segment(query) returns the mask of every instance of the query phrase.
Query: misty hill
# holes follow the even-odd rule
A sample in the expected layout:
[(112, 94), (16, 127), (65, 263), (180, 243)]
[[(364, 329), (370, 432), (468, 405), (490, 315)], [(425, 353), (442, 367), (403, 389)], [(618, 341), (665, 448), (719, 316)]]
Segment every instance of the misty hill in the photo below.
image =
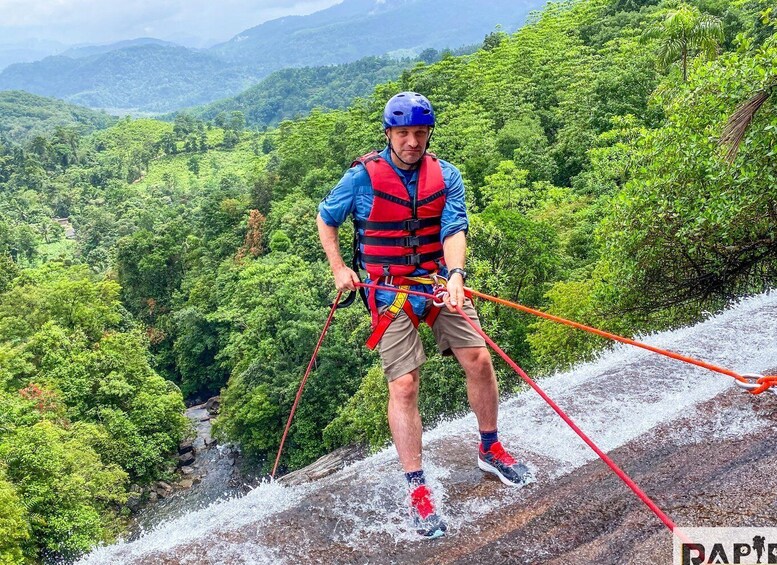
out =
[(369, 55), (378, 55), (403, 50), (411, 50), (417, 53), (426, 48), (454, 47), (479, 42), (499, 23), (506, 30), (513, 31), (522, 25), (529, 12), (545, 4), (544, 0), (495, 0), (475, 3), (468, 0), (346, 0), (340, 4), (307, 16), (291, 16), (270, 21), (242, 32), (227, 42), (209, 49), (227, 61), (242, 63), (262, 73), (290, 66), (334, 64), (350, 61)]
[(0, 89), (18, 89), (63, 99), (70, 102), (96, 108), (128, 111), (134, 109), (150, 112), (160, 112), (195, 104), (201, 104), (239, 92), (257, 79), (238, 67), (229, 65), (205, 53), (184, 48), (150, 44), (116, 50), (101, 54), (78, 58), (61, 56), (49, 57), (36, 63), (11, 65), (0, 74)]
[(22, 90), (96, 108), (104, 108), (116, 112), (165, 112), (207, 103), (237, 94), (274, 71), (287, 67), (318, 66), (350, 62), (369, 55), (413, 56), (426, 48), (454, 47), (479, 42), (499, 24), (510, 32), (522, 24), (530, 10), (540, 7), (545, 0), (495, 0), (484, 4), (457, 0), (346, 0), (340, 4), (310, 15), (281, 18), (247, 30), (227, 42), (202, 51), (158, 43), (131, 46), (92, 54), (76, 51), (77, 56), (52, 56), (37, 62), (11, 65), (0, 73), (0, 89)]
[(52, 132), (59, 126), (78, 126), (82, 134), (109, 127), (116, 122), (115, 118), (104, 113), (67, 103), (60, 100), (42, 97), (21, 91), (0, 91), (0, 136), (12, 141), (21, 142), (29, 139), (36, 135)]
[(155, 45), (175, 47), (178, 46), (174, 43), (153, 38), (144, 37), (130, 40), (126, 40), (108, 44), (96, 45), (74, 46), (61, 53), (62, 56), (73, 58), (79, 58), (103, 54), (122, 49), (146, 45)]
[(35, 39), (33, 40), (19, 41), (0, 44), (0, 70), (14, 63), (32, 62), (61, 51), (67, 47), (59, 42)]

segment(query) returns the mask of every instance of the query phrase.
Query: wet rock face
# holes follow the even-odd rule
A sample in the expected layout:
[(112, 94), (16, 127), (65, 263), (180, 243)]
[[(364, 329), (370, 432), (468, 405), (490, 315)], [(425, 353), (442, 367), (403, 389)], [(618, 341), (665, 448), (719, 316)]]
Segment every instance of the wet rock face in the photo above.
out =
[[(777, 474), (772, 471), (777, 468), (777, 403), (757, 400), (733, 390), (703, 405), (690, 417), (664, 425), (609, 454), (680, 527), (777, 527)], [(485, 534), (449, 550), (447, 558), (436, 563), (481, 563), (477, 555), (482, 552), (491, 556), (490, 563), (606, 563), (619, 564), (672, 563), (672, 539), (668, 530), (644, 504), (600, 461), (596, 461), (550, 485), (539, 485), (528, 504), (508, 507), (501, 517), (490, 516), (479, 527)], [(736, 428), (746, 424), (749, 417), (754, 429), (740, 438)]]
[[(243, 563), (236, 556), (220, 561), (207, 555), (211, 543), (256, 544), (281, 551), (286, 562), (327, 563), (490, 564), (548, 564), (593, 563), (609, 565), (671, 564), (672, 539), (669, 531), (605, 464), (597, 459), (555, 479), (549, 479), (549, 470), (539, 472), (540, 481), (515, 492), (478, 470), (472, 459), (472, 446), (461, 442), (438, 446), (446, 455), (447, 476), (443, 511), (461, 513), (461, 509), (482, 504), (494, 508), (476, 518), (454, 520), (455, 528), (445, 537), (434, 541), (398, 540), (380, 531), (386, 524), (368, 524), (370, 512), (358, 519), (367, 528), (361, 543), (342, 542), (351, 535), (332, 509), (352, 497), (381, 497), (387, 493), (367, 492), (373, 486), (361, 483), (358, 473), (347, 480), (335, 481), (304, 499), (300, 504), (261, 523), (219, 533), (217, 538), (199, 540), (153, 556), (160, 563), (182, 563), (186, 555), (198, 555), (201, 563)], [(777, 526), (777, 433), (777, 402), (751, 398), (734, 388), (694, 408), (687, 416), (662, 424), (613, 451), (608, 455), (680, 526)], [(382, 504), (392, 506), (396, 502), (382, 498)], [(508, 503), (493, 504), (500, 499)]]
[[(485, 475), (476, 466), (477, 424), (472, 415), (442, 424), (424, 435), (424, 467), (441, 511), (451, 525), (446, 537), (422, 542), (408, 526), (407, 487), (394, 451), (390, 449), (310, 484), (287, 488), (274, 483), (262, 484), (243, 499), (217, 504), (162, 526), (134, 545), (108, 548), (111, 560), (88, 563), (359, 563), (636, 564), (671, 564), (671, 535), (655, 516), (535, 394), (523, 394), (503, 402), (500, 408), (500, 436), (507, 447), (530, 466), (539, 482), (516, 491)], [(755, 397), (742, 392), (726, 378), (630, 349), (618, 349), (601, 359), (541, 381), (543, 388), (679, 526), (777, 526), (777, 403), (772, 393)], [(719, 365), (773, 374), (777, 350), (777, 296), (768, 294), (700, 325), (651, 337), (652, 342)]]

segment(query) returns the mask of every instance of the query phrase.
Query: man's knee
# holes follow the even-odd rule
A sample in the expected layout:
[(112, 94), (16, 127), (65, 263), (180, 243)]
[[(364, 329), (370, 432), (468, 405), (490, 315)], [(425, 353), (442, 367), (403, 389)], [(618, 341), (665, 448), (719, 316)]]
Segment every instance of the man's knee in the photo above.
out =
[(491, 356), (489, 350), (485, 347), (479, 347), (475, 348), (471, 348), (474, 350), (474, 360), (475, 364), (482, 368), (490, 369), (492, 365), (492, 361)]
[(411, 403), (417, 400), (419, 384), (418, 372), (417, 370), (401, 376), (393, 380), (389, 384), (389, 392), (391, 400), (402, 403)]
[(487, 348), (483, 347), (467, 347), (463, 348), (455, 348), (454, 352), (457, 358), (468, 374), (472, 374), (473, 376), (490, 375), (493, 370), (491, 357)]

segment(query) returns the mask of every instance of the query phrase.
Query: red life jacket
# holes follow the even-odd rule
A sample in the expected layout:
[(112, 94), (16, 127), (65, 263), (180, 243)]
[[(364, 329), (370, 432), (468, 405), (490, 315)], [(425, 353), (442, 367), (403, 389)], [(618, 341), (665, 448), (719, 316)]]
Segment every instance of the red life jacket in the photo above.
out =
[(355, 227), (365, 230), (359, 236), (361, 261), (370, 278), (377, 281), (381, 276), (410, 276), (418, 267), (432, 272), (444, 265), (442, 245), (440, 241), (441, 217), (445, 202), (446, 189), (440, 164), (433, 154), (425, 153), (419, 171), (415, 198), (411, 199), (402, 179), (387, 161), (376, 152), (371, 152), (354, 161), (354, 165), (361, 162), (369, 175), (374, 195), (373, 203), (368, 219), (357, 221)]

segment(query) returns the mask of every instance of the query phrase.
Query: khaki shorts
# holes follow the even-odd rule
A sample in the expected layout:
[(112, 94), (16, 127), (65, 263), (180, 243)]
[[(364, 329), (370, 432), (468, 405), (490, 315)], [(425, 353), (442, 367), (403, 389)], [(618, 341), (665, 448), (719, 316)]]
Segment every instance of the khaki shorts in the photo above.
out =
[[(397, 317), (389, 326), (378, 345), (382, 361), (383, 370), (387, 380), (391, 381), (420, 367), (427, 359), (417, 330), (405, 312), (401, 311)], [(451, 312), (444, 306), (433, 324), (432, 329), (440, 354), (452, 355), (451, 348), (468, 347), (485, 347), (485, 340), (456, 312)], [(470, 299), (466, 298), (462, 309), (480, 327), (479, 319)]]

